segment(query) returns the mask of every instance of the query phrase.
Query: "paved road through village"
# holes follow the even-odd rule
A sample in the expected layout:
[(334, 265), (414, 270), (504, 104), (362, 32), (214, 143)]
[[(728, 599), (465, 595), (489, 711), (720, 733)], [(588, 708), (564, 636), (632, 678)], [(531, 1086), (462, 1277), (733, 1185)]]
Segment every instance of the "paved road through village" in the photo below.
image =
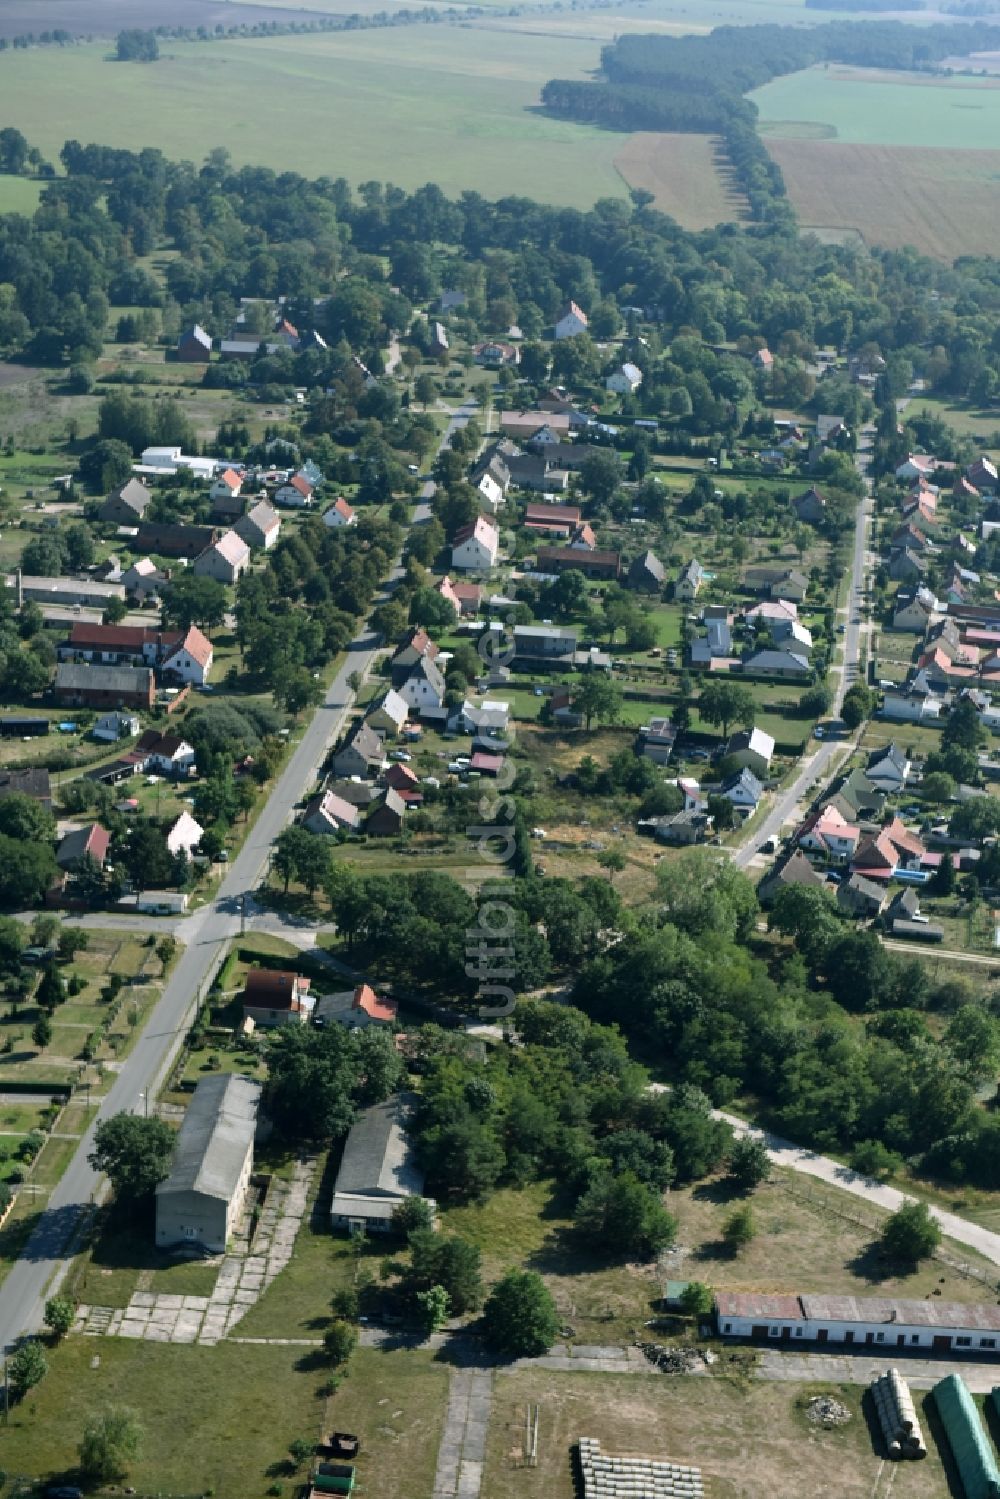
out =
[[(148, 1022), (101, 1105), (100, 1110), (55, 1189), (22, 1254), (0, 1287), (0, 1348), (7, 1350), (25, 1333), (40, 1328), (47, 1285), (67, 1256), (84, 1214), (101, 1189), (102, 1179), (87, 1162), (96, 1123), (120, 1112), (141, 1112), (157, 1091), (181, 1043), (198, 996), (204, 991), (223, 957), (226, 943), (239, 932), (241, 900), (261, 882), (272, 843), (288, 822), (295, 806), (312, 784), (354, 701), (347, 679), (353, 672), (366, 673), (380, 642), (366, 623), (352, 642), (321, 706), (315, 713), (224, 880), (215, 900), (181, 924), (184, 940), (173, 972)], [(455, 410), (440, 446), (445, 446), (456, 428), (464, 425), (476, 408), (472, 402)], [(429, 518), (433, 483), (426, 484), (412, 524), (421, 524)], [(377, 604), (396, 584), (403, 573), (398, 561)]]

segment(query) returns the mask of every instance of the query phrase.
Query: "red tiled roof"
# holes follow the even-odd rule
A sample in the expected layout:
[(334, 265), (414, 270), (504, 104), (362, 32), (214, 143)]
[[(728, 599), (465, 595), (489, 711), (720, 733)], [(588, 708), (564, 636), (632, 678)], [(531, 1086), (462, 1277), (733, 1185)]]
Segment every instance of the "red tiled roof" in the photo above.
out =
[(381, 999), (369, 985), (366, 983), (359, 986), (355, 991), (352, 1008), (363, 1011), (374, 1019), (390, 1022), (396, 1019), (398, 1008), (394, 1001)]

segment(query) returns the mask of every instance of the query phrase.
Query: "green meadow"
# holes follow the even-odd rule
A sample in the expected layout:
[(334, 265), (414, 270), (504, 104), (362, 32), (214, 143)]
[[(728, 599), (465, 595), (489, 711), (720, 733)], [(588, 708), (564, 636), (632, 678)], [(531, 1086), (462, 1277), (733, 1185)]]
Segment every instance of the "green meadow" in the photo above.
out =
[(584, 77), (598, 62), (599, 46), (592, 40), (507, 34), (450, 25), (424, 25), (321, 36), (292, 36), (211, 44), (166, 42), (162, 59), (152, 66), (113, 64), (102, 45), (9, 52), (0, 56), (0, 93), (4, 115), (53, 161), (67, 137), (136, 149), (154, 145), (173, 157), (200, 161), (213, 146), (227, 146), (235, 161), (359, 181), (377, 179), (411, 189), (433, 180), (449, 193), (475, 189), (492, 198), (515, 193), (582, 208), (603, 196), (625, 196), (625, 185), (612, 164), (622, 136), (544, 117), (534, 111), (541, 85), (552, 75)]
[(1000, 80), (969, 78), (937, 79), (914, 74), (849, 69), (832, 65), (810, 69), (780, 78), (749, 95), (760, 111), (762, 134), (787, 138), (836, 140), (848, 144), (964, 149), (995, 149), (1000, 138)]
[(0, 174), (0, 213), (19, 213), (30, 214), (37, 207), (43, 183), (37, 181)]

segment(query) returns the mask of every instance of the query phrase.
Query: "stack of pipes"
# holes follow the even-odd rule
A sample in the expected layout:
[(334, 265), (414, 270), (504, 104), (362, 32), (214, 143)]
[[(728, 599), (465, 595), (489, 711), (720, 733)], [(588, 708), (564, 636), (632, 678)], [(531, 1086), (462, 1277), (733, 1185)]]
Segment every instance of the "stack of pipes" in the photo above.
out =
[(908, 1386), (896, 1368), (890, 1368), (885, 1375), (874, 1381), (871, 1386), (872, 1396), (889, 1457), (895, 1460), (906, 1459), (916, 1460), (926, 1457), (927, 1449)]

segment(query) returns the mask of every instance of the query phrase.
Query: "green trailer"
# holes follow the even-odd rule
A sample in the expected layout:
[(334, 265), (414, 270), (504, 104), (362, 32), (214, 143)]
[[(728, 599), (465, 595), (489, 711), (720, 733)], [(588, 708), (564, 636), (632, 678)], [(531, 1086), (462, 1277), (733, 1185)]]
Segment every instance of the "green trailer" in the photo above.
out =
[(932, 1397), (946, 1434), (966, 1499), (1000, 1499), (1000, 1474), (992, 1448), (975, 1404), (964, 1382), (958, 1375), (952, 1374), (933, 1387)]
[(333, 1462), (320, 1463), (313, 1478), (313, 1494), (323, 1494), (350, 1495), (354, 1490), (356, 1475), (354, 1464)]

